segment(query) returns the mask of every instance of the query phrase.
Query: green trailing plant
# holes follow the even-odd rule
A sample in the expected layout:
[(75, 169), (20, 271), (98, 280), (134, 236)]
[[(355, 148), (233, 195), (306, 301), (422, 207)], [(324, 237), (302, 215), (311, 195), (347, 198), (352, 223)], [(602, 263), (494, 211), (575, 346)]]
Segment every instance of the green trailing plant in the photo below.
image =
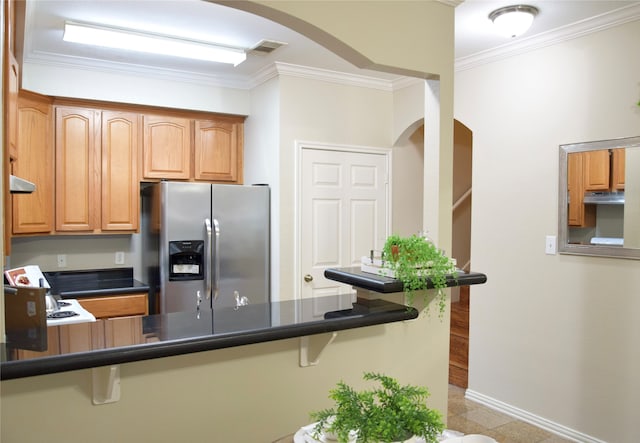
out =
[(444, 290), (447, 286), (447, 277), (451, 276), (457, 280), (457, 273), (454, 261), (449, 258), (429, 240), (425, 237), (414, 235), (407, 237), (403, 237), (396, 235), (392, 235), (387, 238), (383, 250), (383, 266), (394, 271), (396, 279), (402, 282), (408, 305), (413, 305), (415, 291), (427, 289), (430, 280), (437, 293), (440, 317), (444, 314), (446, 306), (446, 295)]
[(364, 380), (379, 382), (379, 386), (373, 389), (357, 391), (341, 381), (330, 392), (329, 398), (335, 401), (335, 407), (311, 413), (312, 419), (317, 420), (314, 430), (317, 440), (324, 433), (329, 432), (334, 434), (341, 443), (353, 441), (363, 443), (404, 441), (414, 436), (423, 438), (428, 442), (436, 442), (444, 429), (444, 424), (440, 412), (426, 407), (426, 399), (430, 396), (427, 388), (408, 385), (403, 386), (394, 378), (379, 373), (367, 372), (363, 375)]

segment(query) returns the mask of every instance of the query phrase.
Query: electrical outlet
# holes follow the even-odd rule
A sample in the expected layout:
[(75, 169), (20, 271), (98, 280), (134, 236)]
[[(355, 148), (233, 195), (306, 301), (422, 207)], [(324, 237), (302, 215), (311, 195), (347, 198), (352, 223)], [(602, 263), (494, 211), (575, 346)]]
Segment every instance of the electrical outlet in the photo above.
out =
[(125, 262), (125, 257), (124, 252), (120, 251), (116, 252), (115, 253), (115, 264), (120, 265), (124, 264)]
[(57, 257), (57, 264), (59, 268), (62, 268), (67, 267), (67, 256), (64, 254), (58, 254)]
[(546, 235), (545, 249), (545, 253), (549, 255), (555, 255), (557, 251), (556, 246), (556, 236), (552, 235), (548, 235), (547, 237)]

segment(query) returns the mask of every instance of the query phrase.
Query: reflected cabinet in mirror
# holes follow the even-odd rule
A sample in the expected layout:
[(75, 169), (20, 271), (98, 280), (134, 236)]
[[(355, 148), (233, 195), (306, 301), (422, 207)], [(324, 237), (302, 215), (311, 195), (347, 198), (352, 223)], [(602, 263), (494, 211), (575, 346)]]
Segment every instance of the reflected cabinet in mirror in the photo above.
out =
[(560, 145), (559, 220), (559, 253), (640, 259), (640, 136), (624, 138)]

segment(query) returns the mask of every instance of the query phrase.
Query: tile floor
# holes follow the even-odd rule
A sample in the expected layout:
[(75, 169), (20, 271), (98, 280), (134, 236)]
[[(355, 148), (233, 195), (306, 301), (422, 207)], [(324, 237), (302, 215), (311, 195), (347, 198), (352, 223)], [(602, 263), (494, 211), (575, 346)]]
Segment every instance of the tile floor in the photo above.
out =
[[(499, 443), (558, 443), (571, 442), (549, 432), (532, 425), (496, 411), (473, 401), (464, 398), (464, 389), (449, 384), (447, 429), (453, 430), (467, 434), (479, 434), (492, 437)], [(273, 443), (293, 443), (293, 434), (278, 440)]]
[(499, 443), (561, 443), (570, 441), (535, 426), (501, 413), (463, 397), (465, 389), (450, 385), (449, 390), (448, 411), (447, 428), (467, 434), (479, 434), (492, 437)]

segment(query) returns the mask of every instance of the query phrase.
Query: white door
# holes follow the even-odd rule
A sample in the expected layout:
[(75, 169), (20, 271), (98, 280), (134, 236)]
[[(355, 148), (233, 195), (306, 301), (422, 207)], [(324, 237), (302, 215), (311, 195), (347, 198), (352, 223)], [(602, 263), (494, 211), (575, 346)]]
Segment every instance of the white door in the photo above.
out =
[(350, 308), (355, 295), (352, 287), (324, 278), (325, 268), (360, 266), (361, 257), (369, 254), (371, 249), (381, 250), (389, 230), (388, 174), (390, 150), (376, 149), (337, 148), (302, 146), (300, 156), (300, 240), (299, 287), (303, 298), (314, 298), (328, 295), (345, 294), (338, 306), (318, 306), (319, 310)]

